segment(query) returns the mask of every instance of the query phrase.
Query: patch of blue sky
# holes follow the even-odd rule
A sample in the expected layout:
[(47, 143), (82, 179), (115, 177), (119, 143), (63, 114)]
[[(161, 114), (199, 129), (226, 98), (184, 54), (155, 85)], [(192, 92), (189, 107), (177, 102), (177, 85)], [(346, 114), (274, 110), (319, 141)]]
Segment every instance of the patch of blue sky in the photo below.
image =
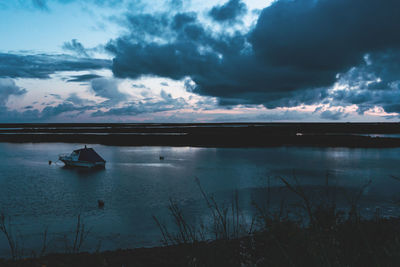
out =
[(49, 10), (41, 10), (30, 7), (19, 6), (10, 6), (0, 9), (0, 36), (3, 36), (0, 46), (0, 51), (29, 51), (43, 53), (63, 53), (62, 46), (64, 42), (76, 39), (86, 47), (94, 47), (106, 43), (111, 39), (117, 37), (119, 32), (119, 26), (107, 19), (108, 14), (113, 13), (113, 10), (91, 6), (97, 10), (91, 12), (89, 7), (83, 7), (78, 3), (70, 3), (67, 5), (53, 2), (49, 4)]

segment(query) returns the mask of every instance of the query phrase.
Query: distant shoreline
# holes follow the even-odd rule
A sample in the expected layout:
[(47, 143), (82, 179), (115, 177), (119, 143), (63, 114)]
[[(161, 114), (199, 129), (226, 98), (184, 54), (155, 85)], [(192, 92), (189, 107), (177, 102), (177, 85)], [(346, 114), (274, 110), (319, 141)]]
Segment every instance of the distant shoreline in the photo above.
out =
[[(97, 144), (119, 146), (182, 146), (205, 147), (263, 147), (292, 146), (370, 148), (379, 148), (400, 147), (400, 127), (400, 123), (223, 123), (189, 124), (100, 124), (96, 123), (92, 124), (61, 124), (0, 124), (0, 142), (23, 143), (36, 143), (51, 142)], [(397, 135), (398, 133), (399, 138), (387, 137), (383, 135)], [(382, 135), (374, 138), (368, 135)]]

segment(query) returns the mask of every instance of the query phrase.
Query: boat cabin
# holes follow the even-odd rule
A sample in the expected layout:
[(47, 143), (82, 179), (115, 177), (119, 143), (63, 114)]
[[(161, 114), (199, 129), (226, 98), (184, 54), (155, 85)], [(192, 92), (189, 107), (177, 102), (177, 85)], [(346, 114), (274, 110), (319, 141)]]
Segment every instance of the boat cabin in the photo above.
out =
[(87, 148), (85, 144), (85, 147), (81, 149), (75, 150), (70, 154), (68, 155), (61, 155), (60, 154), (59, 159), (64, 162), (66, 166), (77, 167), (83, 167), (92, 168), (97, 167), (104, 168), (105, 166), (106, 161), (92, 148)]

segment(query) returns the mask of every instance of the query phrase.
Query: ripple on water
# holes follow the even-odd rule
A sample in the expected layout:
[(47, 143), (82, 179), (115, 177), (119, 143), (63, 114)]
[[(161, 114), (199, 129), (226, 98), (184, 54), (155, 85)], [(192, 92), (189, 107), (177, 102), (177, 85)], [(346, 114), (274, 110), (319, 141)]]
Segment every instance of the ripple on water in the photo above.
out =
[[(49, 226), (49, 232), (53, 235), (62, 235), (74, 230), (77, 215), (81, 214), (87, 226), (92, 228), (93, 239), (88, 242), (88, 246), (96, 247), (98, 240), (103, 238), (102, 249), (113, 249), (123, 246), (129, 247), (156, 244), (160, 240), (159, 231), (151, 216), (156, 215), (168, 223), (169, 218), (167, 206), (171, 197), (177, 200), (191, 218), (206, 218), (208, 210), (203, 202), (201, 194), (194, 180), (196, 176), (206, 192), (215, 195), (220, 201), (230, 201), (233, 193), (236, 189), (240, 192), (245, 210), (252, 210), (252, 199), (258, 196), (255, 190), (245, 191), (250, 188), (260, 188), (265, 186), (268, 176), (284, 175), (289, 177), (295, 171), (298, 181), (303, 185), (324, 185), (328, 170), (332, 178), (332, 184), (356, 188), (371, 179), (372, 184), (365, 193), (373, 203), (377, 203), (385, 210), (383, 214), (400, 212), (397, 207), (381, 205), (380, 201), (398, 193), (400, 189), (400, 183), (387, 177), (400, 173), (400, 149), (377, 149), (281, 148), (231, 148), (218, 148), (120, 147), (93, 145), (96, 151), (107, 160), (106, 170), (97, 171), (66, 169), (59, 165), (48, 165), (48, 159), (56, 159), (58, 154), (71, 151), (82, 146), (81, 144), (10, 144), (0, 143), (0, 209), (12, 216), (13, 225), (22, 233), (27, 234), (26, 244), (34, 246), (36, 238), (42, 234), (45, 226)], [(105, 201), (104, 209), (99, 209), (97, 203), (98, 198)], [(8, 251), (6, 243), (2, 243), (0, 238), (0, 251)], [(275, 186), (280, 185), (278, 181), (272, 179), (271, 184)], [(159, 160), (160, 155), (166, 156), (164, 161)]]

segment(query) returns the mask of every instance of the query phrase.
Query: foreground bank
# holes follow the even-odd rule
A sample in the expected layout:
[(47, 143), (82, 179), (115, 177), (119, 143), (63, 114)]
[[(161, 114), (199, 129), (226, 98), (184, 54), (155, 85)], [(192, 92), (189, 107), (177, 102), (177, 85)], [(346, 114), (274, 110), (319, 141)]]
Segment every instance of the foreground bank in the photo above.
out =
[[(1, 266), (118, 266), (361, 266), (398, 266), (400, 262), (400, 218), (397, 213), (390, 217), (382, 216), (382, 212), (378, 207), (373, 214), (363, 217), (360, 211), (360, 199), (371, 182), (367, 183), (354, 193), (346, 192), (349, 204), (339, 209), (337, 205), (337, 198), (340, 192), (340, 188), (326, 184), (324, 190), (309, 191), (304, 187), (279, 176), (281, 181), (297, 198), (293, 204), (286, 203), (284, 198), (279, 207), (272, 207), (269, 196), (264, 203), (254, 203), (256, 211), (255, 215), (249, 217), (241, 208), (239, 202), (240, 197), (237, 192), (229, 205), (218, 203), (212, 194), (208, 195), (203, 189), (198, 178), (196, 181), (209, 211), (207, 225), (192, 220), (182, 209), (180, 203), (171, 199), (168, 209), (174, 223), (166, 224), (155, 215), (153, 218), (160, 231), (160, 238), (164, 246), (160, 247), (110, 251), (91, 253), (77, 253), (86, 233), (78, 218), (75, 242), (71, 253), (51, 254), (36, 258), (25, 258), (15, 249), (14, 242), (10, 242), (10, 250), (13, 254), (13, 260), (0, 260)], [(3, 218), (3, 232), (7, 237), (6, 222)], [(264, 194), (270, 195), (272, 189), (268, 187)], [(46, 245), (46, 237), (42, 243)]]
[(398, 266), (400, 259), (400, 220), (396, 218), (385, 219), (378, 217), (368, 220), (362, 220), (355, 216), (351, 216), (343, 222), (341, 213), (330, 210), (325, 210), (315, 214), (315, 225), (304, 228), (293, 221), (283, 220), (269, 222), (266, 230), (239, 238), (220, 240), (209, 242), (198, 242), (162, 247), (112, 251), (91, 254), (87, 253), (73, 254), (54, 254), (34, 259), (27, 259), (16, 261), (4, 260), (0, 262), (2, 266), (104, 266)]

